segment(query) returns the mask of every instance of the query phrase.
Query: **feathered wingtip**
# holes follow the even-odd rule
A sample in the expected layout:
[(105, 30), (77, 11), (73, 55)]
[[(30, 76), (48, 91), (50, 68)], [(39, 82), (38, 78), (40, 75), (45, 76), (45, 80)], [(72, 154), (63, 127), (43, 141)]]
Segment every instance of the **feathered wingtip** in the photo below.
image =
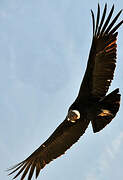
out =
[[(8, 173), (8, 176), (14, 173), (15, 172), (23, 166), (23, 162), (21, 162), (11, 167), (6, 170), (7, 172), (10, 172), (10, 173)], [(15, 176), (13, 177), (14, 180), (21, 172)], [(10, 171), (11, 171), (11, 172)]]
[[(6, 170), (7, 172), (11, 171), (8, 175), (8, 176), (13, 174), (14, 173), (18, 170), (19, 170), (17, 174), (13, 177), (13, 180), (17, 178), (21, 173), (23, 171), (24, 171), (20, 179), (23, 180), (28, 172), (30, 168), (29, 177), (28, 175), (28, 180), (31, 180), (35, 167), (35, 163), (32, 164), (27, 162), (26, 163), (22, 162), (18, 164), (17, 164), (14, 166)], [(35, 176), (37, 180), (37, 178), (40, 172), (41, 168), (36, 166), (36, 176)]]
[(93, 11), (91, 10), (92, 19), (93, 27), (93, 36), (97, 37), (101, 35), (102, 36), (106, 34), (110, 34), (108, 35), (115, 33), (118, 28), (120, 27), (123, 22), (123, 20), (121, 21), (114, 27), (113, 26), (119, 17), (122, 11), (121, 9), (119, 12), (114, 18), (111, 22), (109, 25), (109, 23), (113, 14), (114, 10), (114, 3), (113, 5), (106, 20), (105, 21), (107, 10), (107, 3), (106, 3), (104, 8), (101, 20), (100, 19), (100, 6), (98, 3), (98, 8), (97, 13), (96, 24), (95, 21), (95, 17)]
[(35, 177), (37, 180), (37, 176), (38, 177), (41, 170), (46, 164), (44, 160), (42, 159), (36, 159), (32, 160), (34, 159), (29, 157), (27, 159), (21, 162), (10, 168), (5, 171), (9, 172), (9, 171), (11, 172), (7, 175), (11, 175), (16, 172), (17, 172), (15, 176), (12, 178), (15, 179), (22, 173), (21, 178), (20, 176), (20, 180), (24, 180), (25, 177), (28, 173), (28, 178), (26, 179), (31, 180), (32, 177), (35, 170)]

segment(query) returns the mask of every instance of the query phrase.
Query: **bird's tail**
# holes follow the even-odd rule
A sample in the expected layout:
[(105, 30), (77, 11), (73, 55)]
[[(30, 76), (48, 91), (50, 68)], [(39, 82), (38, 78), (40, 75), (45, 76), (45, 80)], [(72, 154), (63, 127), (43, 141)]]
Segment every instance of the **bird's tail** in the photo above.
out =
[(91, 121), (93, 129), (94, 134), (95, 133), (98, 132), (104, 128), (107, 124), (109, 124), (116, 115), (117, 111), (118, 112), (120, 105), (120, 97), (121, 95), (117, 93), (119, 93), (119, 89), (115, 89), (115, 90), (106, 96), (105, 97), (104, 99), (100, 101), (100, 103), (99, 107), (100, 107), (97, 112), (96, 115), (96, 117)]

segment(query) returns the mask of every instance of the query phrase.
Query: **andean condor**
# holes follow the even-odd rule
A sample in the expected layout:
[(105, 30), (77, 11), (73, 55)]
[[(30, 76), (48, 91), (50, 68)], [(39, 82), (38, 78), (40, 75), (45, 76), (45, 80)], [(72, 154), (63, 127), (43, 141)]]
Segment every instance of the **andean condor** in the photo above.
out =
[(32, 180), (31, 179), (35, 169), (37, 179), (41, 169), (45, 168), (43, 167), (54, 159), (64, 154), (66, 150), (70, 148), (84, 133), (88, 126), (91, 120), (94, 133), (98, 132), (103, 129), (106, 125), (110, 123), (115, 116), (119, 109), (120, 103), (120, 98), (119, 89), (115, 89), (114, 91), (107, 95), (106, 94), (113, 79), (115, 67), (116, 67), (116, 56), (117, 44), (116, 44), (118, 32), (116, 32), (123, 22), (123, 20), (114, 26), (115, 23), (123, 10), (121, 10), (112, 21), (110, 21), (114, 10), (114, 4), (112, 7), (106, 19), (107, 7), (106, 3), (101, 18), (100, 17), (100, 7), (98, 3), (98, 8), (96, 22), (93, 11), (91, 10), (93, 25), (93, 34), (92, 43), (86, 70), (80, 89), (78, 95), (76, 99), (70, 107), (66, 116), (65, 120), (60, 124), (49, 138), (35, 151), (27, 158), (23, 161), (8, 170), (12, 170), (9, 175), (14, 173), (18, 171), (13, 179), (19, 176), (22, 172), (21, 178), (19, 179), (23, 180), (28, 172), (28, 180)]

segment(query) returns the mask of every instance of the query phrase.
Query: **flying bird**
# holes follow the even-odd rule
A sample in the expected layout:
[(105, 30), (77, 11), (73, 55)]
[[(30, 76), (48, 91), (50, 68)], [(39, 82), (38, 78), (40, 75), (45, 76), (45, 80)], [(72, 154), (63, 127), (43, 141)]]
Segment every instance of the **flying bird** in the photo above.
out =
[(17, 178), (21, 174), (20, 180), (24, 180), (27, 175), (27, 180), (31, 180), (35, 170), (35, 177), (37, 178), (40, 172), (45, 166), (47, 164), (58, 157), (64, 154), (66, 150), (70, 148), (74, 143), (78, 141), (80, 137), (84, 134), (90, 122), (92, 123), (93, 132), (95, 133), (101, 130), (108, 124), (109, 124), (116, 115), (119, 109), (120, 103), (120, 96), (118, 87), (112, 92), (108, 94), (107, 93), (113, 79), (115, 67), (116, 67), (116, 56), (117, 46), (116, 42), (118, 33), (117, 30), (123, 22), (123, 20), (115, 25), (116, 22), (120, 15), (122, 10), (111, 20), (114, 10), (114, 4), (112, 7), (108, 15), (106, 15), (107, 11), (107, 4), (105, 4), (103, 12), (100, 18), (100, 7), (98, 3), (97, 17), (96, 15), (96, 19), (92, 10), (91, 11), (93, 26), (93, 32), (92, 43), (87, 64), (87, 66), (81, 86), (77, 97), (73, 103), (69, 108), (65, 120), (60, 124), (49, 138), (36, 150), (27, 158), (21, 162), (10, 169), (8, 169), (12, 171), (8, 174), (10, 175), (16, 172), (16, 174), (13, 179)]

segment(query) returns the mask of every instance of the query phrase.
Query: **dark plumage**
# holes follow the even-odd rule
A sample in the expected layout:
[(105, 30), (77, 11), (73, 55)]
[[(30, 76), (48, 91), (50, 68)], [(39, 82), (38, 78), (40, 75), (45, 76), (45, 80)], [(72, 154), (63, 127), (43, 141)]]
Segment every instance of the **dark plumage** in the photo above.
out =
[(76, 99), (73, 104), (69, 107), (68, 113), (65, 119), (57, 128), (49, 138), (34, 152), (26, 159), (9, 170), (13, 170), (9, 175), (14, 173), (14, 172), (18, 171), (13, 179), (19, 176), (22, 172), (21, 178), (19, 179), (23, 180), (28, 172), (28, 180), (32, 180), (31, 179), (35, 169), (36, 173), (36, 178), (37, 178), (42, 168), (51, 161), (65, 153), (65, 151), (71, 147), (84, 133), (90, 122), (91, 121), (94, 133), (103, 129), (106, 125), (112, 121), (119, 109), (120, 103), (120, 98), (119, 89), (114, 90), (114, 91), (107, 95), (106, 94), (113, 79), (115, 67), (116, 67), (116, 53), (117, 47), (116, 43), (118, 32), (116, 32), (119, 27), (123, 22), (122, 21), (116, 25), (114, 25), (121, 13), (121, 11), (117, 14), (115, 18), (110, 22), (114, 9), (114, 4), (106, 19), (107, 5), (106, 3), (105, 5), (101, 19), (100, 16), (100, 7), (98, 4), (98, 8), (96, 22), (93, 11), (91, 10), (92, 15), (93, 27), (93, 35), (92, 44), (90, 52), (87, 66), (86, 70), (80, 89), (79, 93)]

